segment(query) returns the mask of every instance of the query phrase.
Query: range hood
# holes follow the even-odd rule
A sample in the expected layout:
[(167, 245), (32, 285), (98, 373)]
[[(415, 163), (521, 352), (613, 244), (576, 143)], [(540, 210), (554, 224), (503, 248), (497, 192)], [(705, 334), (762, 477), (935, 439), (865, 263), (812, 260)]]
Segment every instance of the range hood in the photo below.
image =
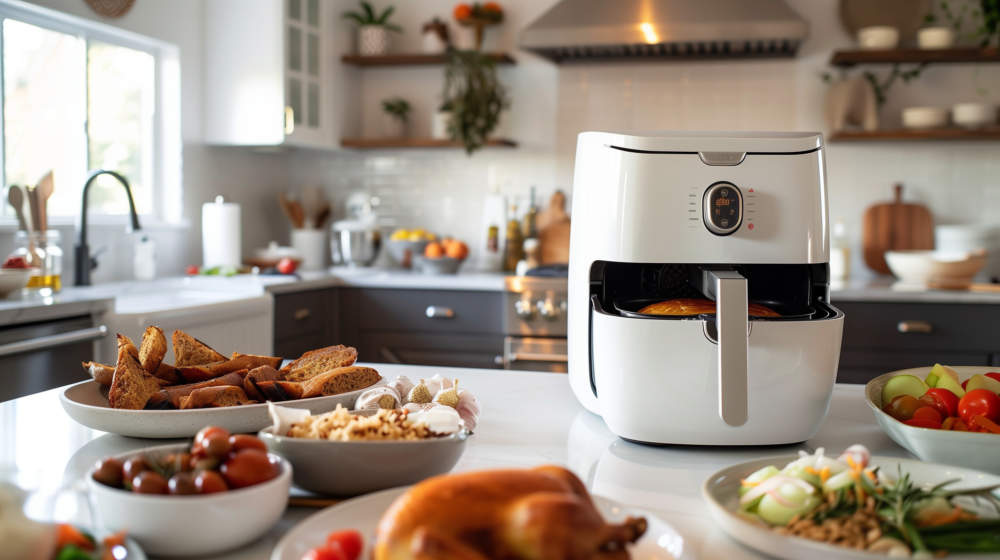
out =
[(782, 0), (561, 0), (524, 30), (520, 36), (519, 47), (550, 59), (557, 63), (606, 59), (677, 57), (760, 57), (793, 56), (808, 32), (808, 24)]

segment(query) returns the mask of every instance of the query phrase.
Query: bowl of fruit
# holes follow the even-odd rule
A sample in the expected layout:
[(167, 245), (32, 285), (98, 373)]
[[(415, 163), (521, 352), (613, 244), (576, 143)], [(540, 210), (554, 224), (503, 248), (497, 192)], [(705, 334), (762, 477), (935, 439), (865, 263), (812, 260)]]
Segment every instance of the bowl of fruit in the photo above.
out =
[(0, 297), (5, 297), (27, 286), (31, 278), (39, 273), (39, 269), (30, 265), (24, 256), (16, 255), (11, 255), (5, 260), (0, 268)]
[(199, 431), (192, 444), (163, 445), (100, 460), (90, 472), (87, 483), (98, 516), (103, 526), (113, 530), (128, 529), (130, 535), (150, 554), (168, 556), (209, 555), (236, 548), (261, 536), (280, 519), (286, 507), (292, 476), (291, 465), (280, 456), (268, 453), (264, 442), (252, 435), (232, 434), (220, 427), (207, 427)]
[(887, 373), (868, 382), (865, 389), (866, 400), (872, 409), (879, 424), (892, 440), (923, 460), (955, 465), (1000, 474), (1000, 371), (995, 368), (975, 366), (962, 366), (952, 367), (936, 364), (932, 367), (913, 368)]
[(444, 238), (440, 242), (432, 241), (425, 247), (423, 255), (415, 258), (413, 263), (421, 273), (438, 275), (445, 274), (456, 274), (469, 253), (468, 247), (464, 242), (450, 238)]
[(427, 245), (437, 239), (435, 235), (423, 229), (397, 229), (392, 233), (386, 246), (390, 258), (395, 264), (404, 268), (411, 268), (414, 258), (423, 254)]

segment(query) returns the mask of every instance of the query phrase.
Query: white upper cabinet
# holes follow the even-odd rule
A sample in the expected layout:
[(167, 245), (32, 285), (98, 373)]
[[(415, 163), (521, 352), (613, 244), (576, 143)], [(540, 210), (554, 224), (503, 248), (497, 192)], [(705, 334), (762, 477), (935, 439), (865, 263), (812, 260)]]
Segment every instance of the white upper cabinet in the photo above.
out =
[(339, 145), (339, 128), (337, 75), (340, 67), (339, 53), (334, 40), (339, 18), (337, 3), (326, 0), (205, 0), (204, 54), (204, 140), (211, 144), (265, 146), (286, 145), (336, 149)]

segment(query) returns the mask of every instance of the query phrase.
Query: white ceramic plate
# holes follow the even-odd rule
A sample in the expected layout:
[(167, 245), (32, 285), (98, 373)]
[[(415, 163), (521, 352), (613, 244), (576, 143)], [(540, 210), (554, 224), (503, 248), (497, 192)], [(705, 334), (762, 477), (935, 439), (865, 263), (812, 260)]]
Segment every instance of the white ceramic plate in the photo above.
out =
[[(702, 493), (713, 519), (734, 539), (749, 547), (778, 558), (797, 560), (805, 558), (843, 559), (847, 560), (887, 558), (884, 554), (865, 552), (827, 544), (803, 538), (779, 535), (763, 523), (741, 516), (738, 512), (739, 488), (741, 479), (761, 468), (771, 464), (781, 468), (799, 456), (785, 455), (746, 462), (722, 469), (708, 477), (702, 487)], [(895, 476), (897, 465), (910, 474), (913, 481), (918, 484), (931, 485), (952, 479), (960, 479), (951, 488), (978, 487), (1000, 484), (1000, 477), (968, 469), (906, 459), (874, 456), (871, 460), (871, 465), (880, 467), (888, 475)], [(983, 560), (984, 555), (954, 554), (947, 557), (952, 560)]]
[[(294, 527), (282, 538), (272, 553), (271, 560), (300, 560), (310, 549), (323, 544), (328, 534), (336, 529), (357, 529), (364, 535), (366, 547), (360, 558), (372, 558), (372, 544), (377, 524), (384, 512), (394, 500), (409, 488), (403, 487), (385, 490), (350, 500), (323, 510), (309, 517)], [(629, 507), (599, 496), (593, 496), (594, 502), (604, 518), (613, 521), (622, 520), (628, 515), (645, 517), (649, 523), (646, 533), (630, 550), (633, 557), (645, 560), (689, 560), (694, 558), (693, 554), (685, 544), (683, 537), (669, 524), (649, 512)]]
[[(866, 401), (871, 408), (879, 425), (889, 436), (895, 442), (922, 460), (955, 465), (1000, 474), (1000, 435), (976, 432), (957, 432), (909, 426), (893, 418), (881, 410), (881, 396), (883, 387), (888, 379), (897, 375), (909, 374), (924, 379), (932, 367), (927, 366), (890, 372), (873, 379), (866, 384), (865, 391)], [(981, 374), (993, 371), (1000, 371), (999, 367), (973, 366), (959, 366), (954, 368), (962, 381), (976, 374)]]
[[(111, 408), (103, 395), (97, 382), (90, 380), (68, 386), (59, 397), (67, 414), (77, 422), (90, 428), (125, 436), (148, 438), (176, 438), (193, 436), (203, 427), (211, 425), (223, 427), (234, 433), (249, 433), (256, 432), (271, 424), (266, 403), (230, 407), (184, 410), (125, 410)], [(356, 398), (370, 386), (360, 390), (342, 394), (281, 402), (282, 406), (307, 409), (314, 414), (334, 410), (338, 403), (352, 410)]]

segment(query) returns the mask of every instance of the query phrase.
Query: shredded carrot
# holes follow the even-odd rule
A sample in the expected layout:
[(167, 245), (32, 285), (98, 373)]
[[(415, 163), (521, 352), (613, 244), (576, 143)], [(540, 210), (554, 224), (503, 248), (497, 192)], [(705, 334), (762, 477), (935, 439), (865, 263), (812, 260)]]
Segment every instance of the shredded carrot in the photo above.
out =
[(954, 506), (954, 508), (948, 513), (936, 516), (918, 525), (921, 527), (931, 527), (953, 523), (959, 521), (962, 517), (963, 510), (959, 506)]
[(972, 417), (972, 423), (988, 432), (996, 434), (1000, 434), (1000, 425), (994, 422), (982, 415), (977, 415)]
[(952, 430), (955, 431), (969, 431), (969, 427), (963, 420), (959, 418), (953, 423)]
[(873, 470), (869, 469), (862, 472), (874, 483), (877, 482), (877, 478)]
[(825, 483), (830, 477), (830, 469), (828, 466), (824, 466), (819, 473), (819, 478), (820, 476), (821, 483)]
[(84, 550), (92, 550), (95, 548), (94, 543), (75, 527), (66, 523), (60, 523), (57, 528), (57, 547), (61, 548), (68, 545), (74, 545)]
[(854, 460), (851, 454), (846, 454), (846, 461), (852, 470), (857, 470), (859, 467), (857, 463)]
[(820, 471), (817, 471), (814, 467), (810, 466), (806, 466), (803, 470), (808, 473), (813, 475), (820, 476)]
[(742, 486), (751, 487), (755, 486), (761, 483), (757, 482), (752, 482), (748, 481), (745, 479), (741, 479), (740, 482)]
[(104, 550), (102, 555), (101, 560), (116, 560), (114, 553), (115, 547), (121, 546), (125, 546), (125, 541), (126, 533), (123, 531), (108, 536), (103, 539)]

